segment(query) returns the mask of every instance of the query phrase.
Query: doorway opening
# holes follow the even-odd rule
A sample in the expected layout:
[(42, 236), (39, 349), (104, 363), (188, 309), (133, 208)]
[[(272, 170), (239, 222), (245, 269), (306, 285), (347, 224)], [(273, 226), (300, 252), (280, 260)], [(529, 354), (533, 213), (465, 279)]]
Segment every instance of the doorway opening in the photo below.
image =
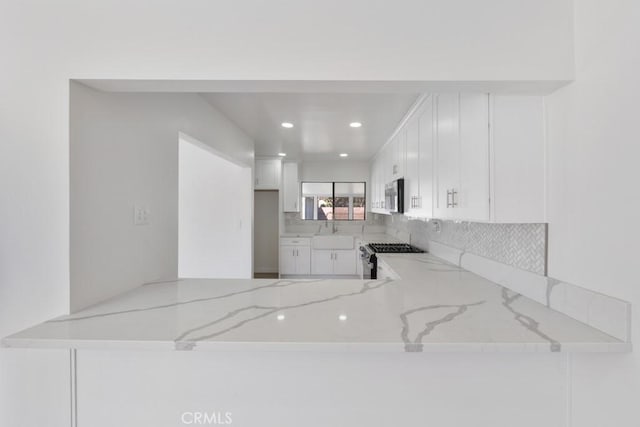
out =
[(276, 190), (256, 190), (254, 193), (254, 278), (278, 278), (279, 262), (279, 192)]

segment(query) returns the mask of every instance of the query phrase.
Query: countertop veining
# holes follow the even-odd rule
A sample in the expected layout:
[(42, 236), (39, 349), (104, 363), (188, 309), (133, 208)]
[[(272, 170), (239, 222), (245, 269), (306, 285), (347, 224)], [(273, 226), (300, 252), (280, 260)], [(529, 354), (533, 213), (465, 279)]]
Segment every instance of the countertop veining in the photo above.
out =
[(429, 254), (379, 255), (402, 279), (394, 280), (312, 279), (308, 280), (224, 279), (189, 279), (145, 285), (101, 304), (38, 325), (3, 339), (4, 346), (12, 347), (197, 350), (328, 351), (401, 352), (456, 351), (491, 352), (501, 351), (522, 352), (576, 351), (589, 352), (621, 352), (630, 350), (630, 345)]

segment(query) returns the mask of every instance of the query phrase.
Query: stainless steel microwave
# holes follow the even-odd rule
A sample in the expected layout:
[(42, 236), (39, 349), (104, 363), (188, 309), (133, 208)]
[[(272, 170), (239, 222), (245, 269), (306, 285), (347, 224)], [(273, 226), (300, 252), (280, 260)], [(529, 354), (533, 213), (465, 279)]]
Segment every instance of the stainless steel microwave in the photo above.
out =
[(404, 213), (404, 178), (399, 179), (395, 180), (385, 186), (385, 206), (390, 212), (399, 213)]

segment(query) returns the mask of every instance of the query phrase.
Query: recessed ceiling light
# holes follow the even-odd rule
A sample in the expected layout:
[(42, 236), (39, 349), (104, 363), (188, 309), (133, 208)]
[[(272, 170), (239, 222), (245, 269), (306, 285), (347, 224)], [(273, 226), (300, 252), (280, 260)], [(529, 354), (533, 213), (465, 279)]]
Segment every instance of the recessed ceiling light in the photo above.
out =
[(277, 320), (281, 321), (284, 320), (286, 319), (284, 318), (286, 318), (284, 314), (278, 314), (277, 316)]
[(281, 123), (281, 126), (285, 128), (292, 128), (295, 126), (292, 123), (288, 122), (285, 122)]
[(358, 122), (351, 122), (349, 126), (353, 128), (360, 128), (362, 125), (362, 123)]
[(283, 157), (287, 156), (287, 154), (283, 152), (281, 152), (277, 154), (279, 155), (277, 156)]
[(339, 156), (342, 157), (348, 157), (348, 153), (340, 153)]
[(339, 320), (342, 321), (346, 321), (348, 318), (346, 314), (340, 314), (338, 317)]

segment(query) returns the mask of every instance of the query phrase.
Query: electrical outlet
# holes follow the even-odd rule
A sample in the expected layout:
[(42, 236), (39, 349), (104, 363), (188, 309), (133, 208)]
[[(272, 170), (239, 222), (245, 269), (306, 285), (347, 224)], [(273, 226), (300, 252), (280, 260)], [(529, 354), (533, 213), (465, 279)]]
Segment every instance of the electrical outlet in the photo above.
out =
[(149, 218), (150, 212), (148, 207), (140, 205), (134, 205), (134, 225), (149, 225)]

